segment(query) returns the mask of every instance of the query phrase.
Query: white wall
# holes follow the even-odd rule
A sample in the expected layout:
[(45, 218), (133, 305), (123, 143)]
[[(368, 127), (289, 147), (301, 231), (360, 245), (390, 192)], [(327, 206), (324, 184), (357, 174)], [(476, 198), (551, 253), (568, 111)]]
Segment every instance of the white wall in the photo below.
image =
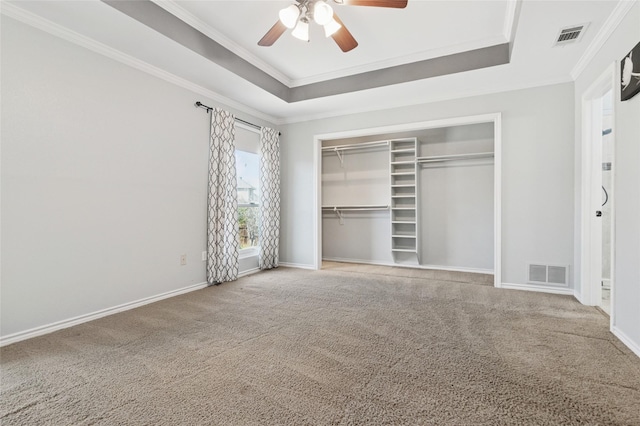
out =
[[(389, 162), (389, 151), (387, 146), (375, 148), (343, 151), (343, 163), (334, 152), (324, 151), (322, 157), (322, 205), (388, 205), (390, 197)], [(323, 210), (322, 221), (322, 258), (381, 263), (392, 263), (391, 251), (390, 212), (388, 211), (344, 212), (342, 222), (335, 213)], [(331, 141), (331, 145), (351, 144), (349, 140)]]
[[(204, 110), (193, 108), (196, 99), (217, 107), (215, 102), (8, 18), (2, 15), (2, 99), (1, 104), (2, 136), (1, 214), (2, 220), (1, 333), (2, 337), (204, 282), (205, 266), (200, 253), (206, 248), (206, 207), (208, 119)], [(179, 266), (180, 254), (187, 254), (187, 266)], [(244, 114), (238, 114), (251, 122), (264, 124)]]
[[(419, 260), (414, 256), (407, 256), (413, 265), (416, 261), (425, 266), (465, 270), (493, 271), (494, 265), (494, 206), (494, 163), (492, 158), (425, 164), (419, 167), (420, 209), (421, 232), (419, 236), (422, 252)], [(389, 147), (344, 151), (344, 163), (340, 162), (338, 156), (330, 151), (322, 151), (322, 205), (376, 204), (386, 205), (390, 203)], [(327, 259), (392, 264), (390, 212), (344, 212), (342, 223), (335, 213), (322, 211), (322, 255)], [(477, 124), (406, 132), (402, 137), (416, 137), (418, 141), (418, 156), (457, 154), (476, 152), (492, 152), (494, 148), (493, 123)], [(330, 145), (352, 144), (361, 138), (331, 140)], [(386, 135), (367, 136), (367, 139), (395, 139)]]
[[(438, 163), (424, 163), (419, 169), (420, 193), (422, 264), (457, 269), (469, 269), (483, 271), (494, 271), (494, 161), (490, 158), (482, 158)], [(493, 123), (458, 126), (434, 130), (420, 139), (420, 156), (431, 156), (494, 151)]]
[[(615, 226), (614, 303), (615, 315), (614, 332), (620, 337), (640, 355), (640, 167), (640, 95), (621, 103), (619, 87), (615, 87), (614, 115), (615, 161), (613, 168), (614, 174)], [(582, 97), (588, 89), (611, 64), (616, 63), (616, 82), (620, 79), (619, 62), (640, 40), (640, 2), (635, 4), (593, 59), (575, 82), (575, 143), (576, 161), (575, 180), (576, 184), (575, 209), (576, 230), (580, 230), (581, 222), (580, 210), (581, 206), (582, 105)], [(576, 263), (579, 267), (581, 241), (579, 232), (575, 233)], [(576, 291), (579, 296), (582, 291), (581, 276), (576, 276)]]
[(313, 170), (314, 158), (313, 135), (462, 116), (501, 112), (503, 116), (502, 225), (503, 283), (526, 283), (526, 262), (572, 265), (573, 261), (573, 188), (574, 128), (573, 83), (563, 84), (386, 110), (292, 124), (283, 127), (281, 142), (282, 168), (282, 201), (281, 258), (282, 262), (310, 266), (314, 265), (313, 216), (314, 193)]

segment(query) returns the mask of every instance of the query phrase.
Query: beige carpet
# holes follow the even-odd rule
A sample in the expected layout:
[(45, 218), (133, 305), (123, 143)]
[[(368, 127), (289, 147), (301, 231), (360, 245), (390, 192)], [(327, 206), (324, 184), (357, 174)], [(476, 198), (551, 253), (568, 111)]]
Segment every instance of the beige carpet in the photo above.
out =
[(608, 333), (608, 319), (594, 308), (580, 305), (572, 297), (506, 290), (451, 280), (391, 276), (383, 270), (378, 273), (339, 270), (340, 266), (318, 272), (281, 268), (167, 300), (2, 348), (0, 418), (1, 425), (272, 425), (426, 424), (441, 425), (640, 425), (640, 360)]

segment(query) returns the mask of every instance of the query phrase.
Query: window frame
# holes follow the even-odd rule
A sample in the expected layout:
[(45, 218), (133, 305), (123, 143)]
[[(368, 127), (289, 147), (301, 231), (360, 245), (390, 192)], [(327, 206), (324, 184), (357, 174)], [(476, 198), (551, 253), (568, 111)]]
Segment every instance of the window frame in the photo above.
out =
[[(236, 137), (242, 137), (242, 142), (236, 145), (234, 151), (234, 155), (236, 155), (237, 151), (258, 155), (258, 177), (260, 172), (260, 168), (259, 163), (260, 159), (259, 144), (259, 135), (255, 134), (252, 132), (246, 131), (241, 135), (237, 132)], [(260, 241), (258, 238), (258, 245), (239, 249), (239, 259), (241, 259), (258, 256), (260, 251)], [(243, 208), (258, 208), (259, 210), (260, 205), (259, 201), (255, 202), (243, 203), (238, 202), (237, 205), (238, 209)], [(238, 174), (238, 166), (236, 163), (236, 174)], [(240, 225), (238, 223), (238, 231)], [(240, 240), (240, 235), (238, 237)]]

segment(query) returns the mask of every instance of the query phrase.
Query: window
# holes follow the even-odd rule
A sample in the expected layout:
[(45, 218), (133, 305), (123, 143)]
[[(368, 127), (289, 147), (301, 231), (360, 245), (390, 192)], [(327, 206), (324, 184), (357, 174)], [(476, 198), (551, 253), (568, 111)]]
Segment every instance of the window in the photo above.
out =
[(235, 153), (236, 157), (238, 205), (239, 233), (240, 243), (240, 250), (259, 248), (259, 242), (258, 238), (259, 230), (259, 201), (260, 197), (259, 186), (259, 154), (236, 149)]

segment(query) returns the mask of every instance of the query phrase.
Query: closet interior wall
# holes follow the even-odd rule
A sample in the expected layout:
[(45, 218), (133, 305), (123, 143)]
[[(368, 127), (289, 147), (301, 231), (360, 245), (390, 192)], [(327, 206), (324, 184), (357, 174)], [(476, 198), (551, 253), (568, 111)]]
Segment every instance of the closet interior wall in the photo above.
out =
[[(390, 134), (322, 141), (322, 259), (327, 260), (434, 268), (492, 273), (494, 264), (494, 163), (492, 155), (494, 148), (493, 122)], [(416, 252), (394, 252), (391, 248), (408, 245), (408, 240), (394, 240), (392, 221), (398, 214), (391, 209), (405, 201), (392, 198), (394, 178), (393, 149), (399, 145), (392, 141), (416, 139), (416, 158), (449, 155), (484, 153), (481, 157), (418, 163), (416, 169), (416, 225), (417, 231)], [(376, 141), (389, 142), (389, 144), (345, 150), (339, 155), (330, 147), (368, 144)], [(334, 211), (331, 206), (363, 206), (388, 207), (379, 209)]]
[[(380, 145), (367, 148), (344, 150), (338, 155), (334, 150), (322, 150), (322, 221), (323, 259), (339, 261), (389, 263), (393, 262), (390, 249), (390, 239), (389, 210), (382, 207), (389, 205), (390, 194), (389, 179), (389, 154), (387, 145)], [(323, 144), (323, 148), (330, 146), (350, 145), (354, 141), (344, 140), (335, 140)], [(335, 211), (335, 207), (352, 208)]]

